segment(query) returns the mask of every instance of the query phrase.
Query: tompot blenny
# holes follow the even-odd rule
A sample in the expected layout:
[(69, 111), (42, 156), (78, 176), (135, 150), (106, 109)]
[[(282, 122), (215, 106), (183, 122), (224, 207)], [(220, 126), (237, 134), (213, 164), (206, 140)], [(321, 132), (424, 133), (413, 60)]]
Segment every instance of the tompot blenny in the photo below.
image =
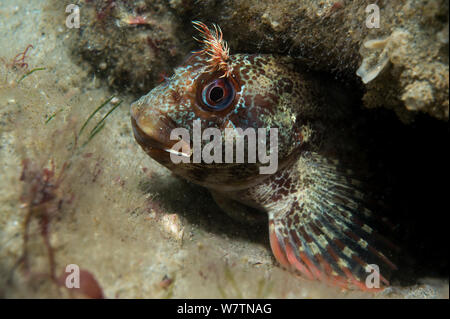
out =
[[(373, 208), (360, 171), (356, 171), (352, 164), (364, 158), (358, 147), (352, 127), (348, 125), (347, 97), (330, 83), (324, 83), (316, 74), (293, 65), (293, 61), (288, 57), (265, 54), (230, 54), (219, 27), (209, 28), (201, 22), (192, 22), (202, 35), (203, 50), (196, 52), (181, 66), (175, 69), (174, 75), (131, 105), (131, 118), (136, 140), (151, 157), (178, 175), (209, 189), (219, 206), (232, 216), (254, 216), (255, 212), (267, 213), (269, 220), (270, 245), (277, 261), (285, 267), (299, 272), (305, 277), (344, 287), (355, 287), (365, 290), (371, 289), (365, 283), (369, 264), (379, 265), (381, 285), (389, 284), (383, 273), (396, 267), (383, 252), (389, 244), (373, 227), (381, 219)], [(233, 129), (241, 133), (249, 128), (278, 128), (278, 168), (273, 174), (260, 174), (261, 163), (252, 161), (212, 163), (190, 161), (175, 164), (171, 159), (174, 144), (181, 141), (170, 139), (172, 129), (183, 128), (193, 133), (195, 121), (199, 122), (202, 128), (215, 128), (221, 131), (222, 146), (226, 144), (225, 129)], [(183, 141), (191, 148), (191, 141)], [(184, 154), (187, 158), (193, 154)]]

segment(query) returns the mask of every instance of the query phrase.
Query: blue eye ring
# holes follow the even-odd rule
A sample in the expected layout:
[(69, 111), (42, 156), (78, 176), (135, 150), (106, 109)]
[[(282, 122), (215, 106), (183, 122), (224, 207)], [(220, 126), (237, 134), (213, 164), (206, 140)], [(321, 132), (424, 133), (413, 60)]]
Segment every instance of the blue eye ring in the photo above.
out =
[(225, 109), (231, 105), (235, 97), (235, 90), (233, 86), (230, 81), (225, 78), (219, 78), (210, 82), (203, 87), (201, 96), (203, 104), (208, 110), (213, 111), (220, 111)]

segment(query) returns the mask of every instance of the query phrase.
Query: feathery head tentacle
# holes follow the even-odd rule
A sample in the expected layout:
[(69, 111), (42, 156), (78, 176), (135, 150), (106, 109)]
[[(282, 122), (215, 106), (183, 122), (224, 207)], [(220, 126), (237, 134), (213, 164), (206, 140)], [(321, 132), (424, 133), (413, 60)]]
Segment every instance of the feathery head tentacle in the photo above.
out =
[(208, 62), (210, 65), (210, 71), (214, 71), (217, 70), (225, 72), (221, 77), (226, 77), (230, 76), (231, 72), (231, 68), (228, 62), (229, 56), (229, 48), (227, 43), (223, 39), (223, 34), (219, 26), (213, 23), (214, 30), (210, 29), (203, 23), (199, 21), (192, 21), (194, 28), (200, 32), (202, 39), (193, 38), (198, 41), (204, 45), (203, 49), (195, 53), (205, 54), (209, 56)]

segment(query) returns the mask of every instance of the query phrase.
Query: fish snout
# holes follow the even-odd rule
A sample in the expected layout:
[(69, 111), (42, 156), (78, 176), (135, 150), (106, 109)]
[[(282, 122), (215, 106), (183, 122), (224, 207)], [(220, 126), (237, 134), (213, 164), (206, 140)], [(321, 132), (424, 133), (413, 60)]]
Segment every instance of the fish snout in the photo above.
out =
[(143, 104), (139, 101), (132, 104), (130, 109), (132, 126), (135, 139), (142, 148), (153, 158), (159, 162), (166, 164), (167, 161), (170, 161), (167, 150), (171, 148), (176, 141), (170, 140), (171, 131), (175, 128), (174, 122), (164, 114)]

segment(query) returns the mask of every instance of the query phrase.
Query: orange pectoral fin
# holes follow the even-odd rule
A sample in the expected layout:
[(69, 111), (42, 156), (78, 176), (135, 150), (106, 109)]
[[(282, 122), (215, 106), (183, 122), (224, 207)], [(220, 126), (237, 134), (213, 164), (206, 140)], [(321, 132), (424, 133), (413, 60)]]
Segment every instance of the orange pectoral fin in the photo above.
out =
[(276, 259), (280, 264), (286, 268), (290, 268), (290, 264), (287, 258), (286, 254), (284, 250), (280, 245), (280, 242), (277, 237), (276, 230), (275, 232), (273, 221), (270, 221), (269, 225), (270, 239), (270, 243), (272, 251)]

